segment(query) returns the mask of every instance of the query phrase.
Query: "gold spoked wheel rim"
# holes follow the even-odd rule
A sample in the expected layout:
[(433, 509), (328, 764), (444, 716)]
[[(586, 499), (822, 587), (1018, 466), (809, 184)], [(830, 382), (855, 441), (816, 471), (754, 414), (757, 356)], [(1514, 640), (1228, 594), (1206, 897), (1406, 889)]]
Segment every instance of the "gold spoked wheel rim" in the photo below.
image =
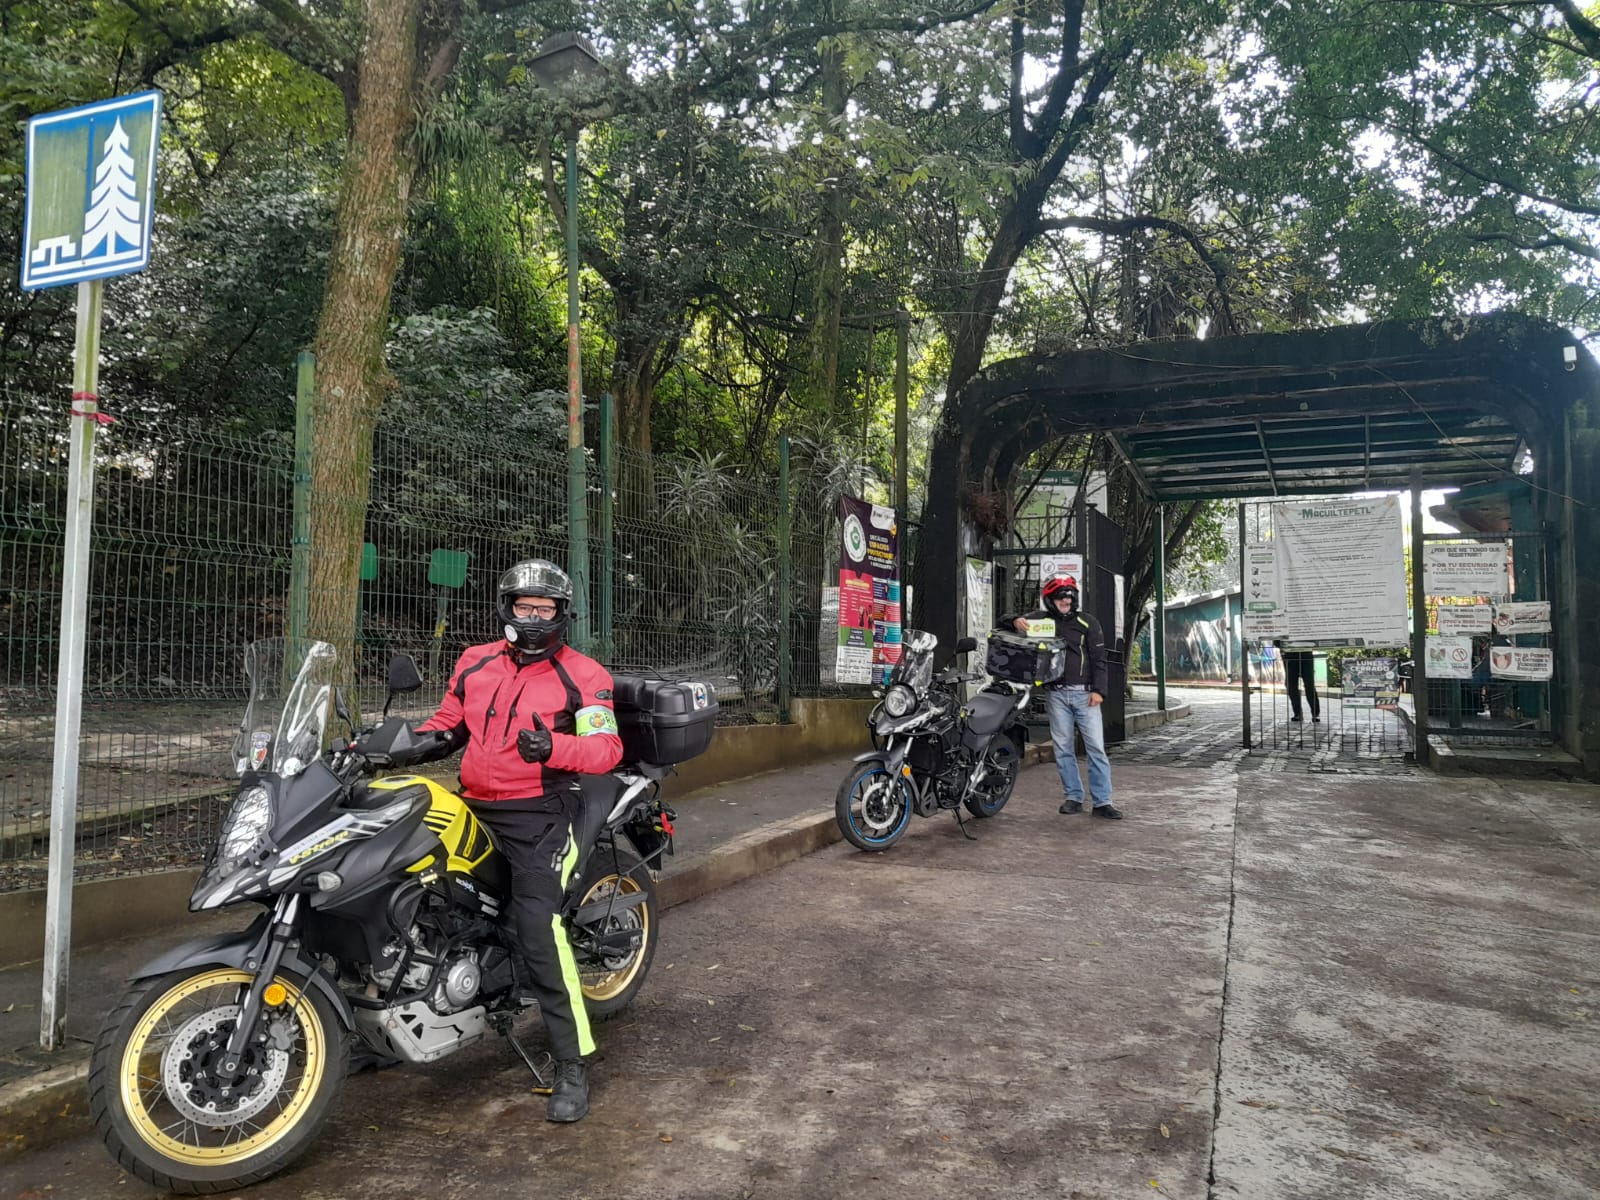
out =
[(295, 1025), (291, 1048), (265, 1051), (289, 1056), (283, 1084), (253, 1118), (211, 1127), (184, 1112), (192, 1106), (167, 1094), (167, 1056), (185, 1052), (172, 1035), (210, 1010), (236, 1007), (254, 976), (240, 970), (217, 968), (187, 978), (167, 990), (146, 1009), (127, 1040), (119, 1065), (119, 1090), (124, 1111), (137, 1136), (151, 1148), (175, 1161), (198, 1166), (225, 1166), (258, 1154), (276, 1144), (299, 1124), (316, 1094), (328, 1063), (325, 1029), (309, 998), (289, 981), (279, 978), (290, 994), (279, 1010)]
[[(640, 945), (628, 955), (626, 963), (617, 969), (609, 969), (602, 964), (584, 965), (580, 972), (580, 980), (585, 1000), (596, 1003), (607, 1001), (623, 993), (638, 974), (645, 960), (645, 950), (652, 935), (650, 924), (651, 916), (647, 902), (619, 913), (615, 923), (609, 923), (613, 929), (639, 929), (641, 933)], [(642, 885), (633, 876), (612, 874), (597, 881), (583, 897), (580, 903), (584, 905), (606, 900), (614, 895), (629, 896), (644, 891)]]

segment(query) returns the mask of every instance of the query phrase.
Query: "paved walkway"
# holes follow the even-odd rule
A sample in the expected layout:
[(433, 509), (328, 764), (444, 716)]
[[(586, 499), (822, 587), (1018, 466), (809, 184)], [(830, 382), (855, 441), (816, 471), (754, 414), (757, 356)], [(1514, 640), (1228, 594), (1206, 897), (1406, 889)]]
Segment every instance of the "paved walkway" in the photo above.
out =
[[(922, 821), (884, 856), (837, 846), (667, 912), (654, 974), (634, 1012), (602, 1030), (593, 1115), (575, 1127), (549, 1127), (521, 1069), (502, 1044), (484, 1043), (433, 1067), (353, 1077), (324, 1136), (293, 1172), (249, 1191), (259, 1200), (371, 1200), (386, 1197), (714, 1200), (1181, 1197), (1185, 1200), (1588, 1200), (1600, 1192), (1599, 1038), (1600, 790), (1588, 785), (1214, 769), (1136, 762), (1130, 746), (1114, 767), (1124, 822), (1057, 816), (1054, 772), (1027, 770), (1010, 807), (965, 839), (950, 819)], [(0, 1197), (49, 1194), (85, 1200), (150, 1196), (86, 1132), (0, 1166)], [(770, 803), (784, 776), (747, 781), (738, 803)]]

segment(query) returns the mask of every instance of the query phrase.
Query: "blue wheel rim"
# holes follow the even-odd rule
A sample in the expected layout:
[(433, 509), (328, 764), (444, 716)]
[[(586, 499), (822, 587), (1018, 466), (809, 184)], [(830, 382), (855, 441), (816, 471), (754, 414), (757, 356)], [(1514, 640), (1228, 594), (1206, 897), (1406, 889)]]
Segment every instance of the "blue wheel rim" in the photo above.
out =
[[(905, 827), (911, 814), (910, 807), (902, 795), (900, 806), (900, 816), (893, 828), (883, 834), (874, 834), (864, 830), (858, 822), (857, 807), (852, 803), (847, 810), (851, 827), (863, 841), (881, 844), (888, 842), (899, 836)], [(880, 768), (860, 776), (852, 793), (852, 800), (864, 789), (875, 776), (889, 776), (888, 772)], [(891, 786), (900, 786), (897, 780), (890, 776)]]

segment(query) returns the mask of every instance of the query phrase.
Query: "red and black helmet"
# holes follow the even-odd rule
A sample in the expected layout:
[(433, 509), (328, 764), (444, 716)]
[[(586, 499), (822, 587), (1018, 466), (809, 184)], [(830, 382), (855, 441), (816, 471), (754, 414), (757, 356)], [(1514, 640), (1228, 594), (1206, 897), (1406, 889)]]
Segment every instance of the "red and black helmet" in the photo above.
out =
[(1069, 596), (1076, 604), (1079, 594), (1078, 584), (1074, 576), (1068, 575), (1058, 575), (1045, 582), (1042, 591), (1042, 599), (1049, 605), (1062, 597)]

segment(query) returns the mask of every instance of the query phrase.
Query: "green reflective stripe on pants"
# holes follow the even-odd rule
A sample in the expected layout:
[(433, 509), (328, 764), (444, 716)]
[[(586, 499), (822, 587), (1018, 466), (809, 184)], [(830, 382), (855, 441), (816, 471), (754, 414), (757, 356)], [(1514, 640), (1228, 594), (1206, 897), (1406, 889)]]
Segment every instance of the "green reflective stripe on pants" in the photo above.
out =
[[(577, 1032), (580, 1054), (591, 1055), (596, 1048), (588, 1021), (581, 983), (569, 941), (560, 913), (551, 915), (552, 930), (561, 966), (563, 981), (570, 999), (573, 1019)], [(568, 850), (562, 865), (561, 884), (563, 893), (570, 882), (577, 860), (578, 852), (573, 831), (569, 827)]]

